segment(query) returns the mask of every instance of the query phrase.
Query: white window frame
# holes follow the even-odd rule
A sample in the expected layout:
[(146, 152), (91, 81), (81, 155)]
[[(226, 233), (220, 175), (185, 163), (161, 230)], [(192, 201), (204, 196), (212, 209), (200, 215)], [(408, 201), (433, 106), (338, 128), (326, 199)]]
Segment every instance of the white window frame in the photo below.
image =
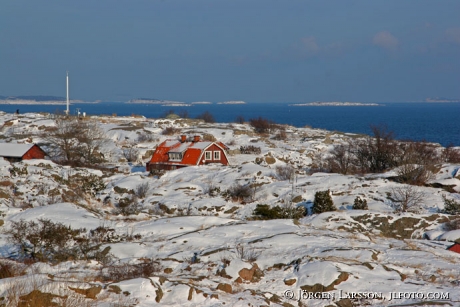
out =
[(181, 153), (171, 152), (173, 153), (169, 153), (169, 160), (172, 161), (181, 161), (183, 157), (183, 154)]
[(205, 160), (212, 160), (212, 151), (205, 151), (205, 155), (203, 156), (205, 156)]
[(214, 160), (220, 160), (221, 156), (220, 155), (220, 151), (215, 151), (214, 150), (213, 155)]

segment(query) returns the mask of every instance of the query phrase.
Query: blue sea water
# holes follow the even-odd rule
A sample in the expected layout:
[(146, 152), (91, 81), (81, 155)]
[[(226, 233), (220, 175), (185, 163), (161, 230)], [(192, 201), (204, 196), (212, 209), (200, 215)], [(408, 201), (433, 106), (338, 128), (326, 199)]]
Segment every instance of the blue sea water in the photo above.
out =
[[(315, 128), (356, 133), (371, 134), (371, 125), (386, 125), (389, 130), (393, 131), (398, 139), (424, 140), (439, 143), (446, 147), (449, 143), (460, 147), (460, 103), (385, 103), (380, 106), (292, 106), (288, 103), (249, 103), (242, 105), (224, 105), (220, 104), (200, 105), (194, 105), (190, 107), (181, 107), (163, 106), (151, 104), (103, 103), (94, 104), (71, 104), (71, 113), (75, 113), (77, 108), (89, 115), (114, 114), (125, 116), (134, 114), (141, 115), (151, 118), (159, 118), (171, 109), (176, 113), (187, 111), (189, 116), (193, 118), (206, 111), (210, 112), (215, 118), (217, 122), (234, 122), (237, 116), (242, 116), (247, 120), (261, 116), (281, 124), (288, 124), (298, 127), (309, 126)], [(20, 113), (31, 112), (46, 112), (53, 113), (64, 110), (66, 106), (46, 105), (0, 105), (0, 111), (13, 112), (19, 109)]]

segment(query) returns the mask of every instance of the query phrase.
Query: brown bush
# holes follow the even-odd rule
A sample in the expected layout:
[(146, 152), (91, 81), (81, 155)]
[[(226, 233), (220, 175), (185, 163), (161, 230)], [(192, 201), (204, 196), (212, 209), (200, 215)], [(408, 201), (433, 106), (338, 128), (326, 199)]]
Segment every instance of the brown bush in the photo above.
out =
[(399, 167), (397, 180), (400, 182), (417, 185), (422, 185), (432, 178), (435, 165), (440, 162), (440, 158), (437, 153), (435, 146), (424, 141), (418, 142), (408, 141), (410, 142), (400, 142), (398, 156), (397, 158)]
[(257, 133), (268, 133), (274, 124), (274, 122), (270, 120), (260, 117), (258, 118), (253, 118), (249, 120), (250, 125), (254, 128)]
[(25, 268), (26, 270), (26, 265), (10, 260), (2, 259), (0, 262), (0, 279), (9, 278), (23, 275)]
[(457, 219), (453, 220), (444, 224), (444, 229), (447, 231), (457, 230), (460, 229), (460, 219)]
[(162, 131), (162, 135), (172, 135), (176, 134), (180, 132), (180, 129), (172, 127), (168, 127), (166, 128)]
[(204, 135), (203, 133), (203, 140), (206, 141), (214, 142), (217, 141), (217, 140), (214, 135), (205, 133)]
[(288, 180), (290, 181), (293, 177), (295, 173), (295, 169), (291, 166), (290, 165), (286, 165), (284, 166), (276, 166), (276, 174), (279, 180)]
[(280, 129), (273, 138), (273, 139), (278, 140), (285, 140), (287, 139), (287, 135), (285, 129)]
[(454, 144), (450, 144), (443, 150), (442, 155), (442, 159), (444, 162), (451, 163), (460, 163), (460, 149), (454, 148), (453, 145)]
[(13, 182), (7, 180), (5, 181), (0, 181), (0, 186), (4, 187), (8, 187), (13, 186)]
[(349, 144), (341, 145), (335, 146), (332, 151), (331, 150), (330, 155), (326, 160), (327, 168), (329, 168), (329, 171), (336, 173), (345, 174), (353, 173), (356, 168), (354, 165), (354, 159), (352, 150), (352, 146)]
[(235, 184), (229, 188), (226, 193), (226, 195), (230, 197), (233, 201), (243, 202), (251, 198), (253, 192), (250, 186), (246, 185)]
[(245, 122), (245, 118), (241, 115), (240, 115), (236, 117), (235, 122), (236, 123), (240, 124), (244, 124)]
[(209, 111), (205, 111), (205, 112), (197, 116), (196, 119), (201, 119), (205, 121), (203, 122), (210, 123), (215, 123), (215, 119), (214, 117)]
[(103, 278), (106, 280), (110, 280), (116, 282), (137, 278), (147, 278), (151, 277), (155, 273), (160, 272), (161, 268), (158, 262), (156, 262), (151, 259), (142, 259), (141, 263), (132, 264), (126, 263), (115, 265), (108, 266), (105, 270), (105, 275), (103, 272)]

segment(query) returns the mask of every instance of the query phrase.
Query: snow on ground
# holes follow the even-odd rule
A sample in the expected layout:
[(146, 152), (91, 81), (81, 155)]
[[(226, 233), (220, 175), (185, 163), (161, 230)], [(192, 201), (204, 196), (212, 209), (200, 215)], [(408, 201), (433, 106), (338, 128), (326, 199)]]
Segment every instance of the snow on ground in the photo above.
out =
[[(48, 160), (35, 160), (13, 163), (0, 159), (0, 195), (1, 229), (9, 229), (14, 221), (46, 219), (76, 228), (91, 230), (104, 229), (114, 235), (100, 244), (100, 249), (110, 252), (111, 261), (77, 260), (51, 264), (37, 263), (24, 269), (28, 275), (0, 280), (0, 297), (7, 297), (13, 280), (40, 280), (40, 290), (58, 295), (76, 295), (69, 287), (94, 290), (97, 294), (84, 300), (98, 300), (98, 306), (151, 306), (157, 304), (168, 306), (261, 306), (295, 306), (299, 303), (284, 295), (289, 289), (297, 299), (301, 291), (327, 293), (322, 299), (301, 299), (302, 303), (311, 306), (384, 306), (413, 303), (422, 300), (405, 297), (389, 301), (390, 292), (449, 292), (449, 305), (456, 305), (460, 300), (460, 295), (457, 291), (460, 255), (445, 249), (460, 238), (460, 230), (453, 230), (455, 217), (439, 213), (444, 207), (443, 197), (460, 200), (460, 164), (442, 164), (429, 182), (432, 186), (415, 187), (425, 195), (418, 213), (393, 213), (392, 200), (395, 188), (405, 186), (391, 179), (398, 174), (395, 170), (382, 174), (342, 175), (322, 172), (318, 165), (318, 157), (326, 157), (333, 146), (360, 136), (316, 129), (288, 127), (286, 140), (276, 140), (270, 135), (258, 135), (248, 124), (208, 124), (193, 120), (148, 119), (140, 117), (91, 117), (98, 121), (108, 138), (104, 154), (108, 166), (117, 166), (122, 173), (104, 169), (73, 168), (56, 164)], [(137, 164), (145, 165), (156, 145), (167, 139), (176, 138), (181, 134), (194, 135), (210, 135), (230, 146), (230, 166), (213, 165), (178, 169), (153, 178), (147, 172), (129, 173), (132, 166), (123, 155), (122, 148), (138, 148)], [(28, 113), (15, 118), (10, 114), (0, 113), (1, 142), (42, 142), (44, 133), (55, 124), (50, 115)], [(312, 215), (299, 219), (253, 220), (253, 211), (259, 203), (286, 208), (290, 205), (311, 208), (316, 192), (329, 190), (338, 211)], [(0, 253), (5, 264), (16, 249), (4, 231), (0, 236)], [(382, 293), (386, 298), (345, 300), (343, 293), (366, 291)], [(367, 200), (369, 210), (351, 210), (356, 196)], [(261, 147), (261, 154), (238, 154), (241, 145)], [(281, 178), (278, 169), (287, 166), (295, 167), (296, 175), (290, 178)], [(249, 194), (241, 197), (231, 196), (231, 189), (247, 185)], [(126, 273), (142, 263), (154, 265), (140, 273)], [(121, 201), (138, 203), (132, 211), (121, 210)], [(168, 127), (180, 129), (173, 135), (163, 135), (162, 130)]]

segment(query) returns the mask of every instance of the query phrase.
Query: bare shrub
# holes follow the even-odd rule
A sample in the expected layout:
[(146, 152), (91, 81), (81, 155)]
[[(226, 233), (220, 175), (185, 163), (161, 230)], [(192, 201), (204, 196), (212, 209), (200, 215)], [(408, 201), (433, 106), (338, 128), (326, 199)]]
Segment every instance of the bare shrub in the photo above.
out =
[(240, 150), (241, 154), (261, 154), (261, 149), (262, 148), (251, 145), (248, 145), (244, 146), (240, 146)]
[(244, 124), (245, 123), (245, 119), (242, 115), (238, 115), (235, 119), (235, 123), (242, 124)]
[(189, 118), (189, 114), (187, 110), (181, 110), (178, 114), (180, 118), (186, 119)]
[(257, 133), (268, 133), (271, 131), (270, 130), (274, 124), (274, 122), (265, 118), (259, 117), (257, 118), (253, 118), (249, 120), (250, 125), (252, 126)]
[(117, 282), (130, 279), (141, 278), (148, 278), (152, 276), (160, 271), (161, 267), (159, 263), (151, 259), (144, 258), (139, 262), (134, 264), (126, 263), (122, 263), (115, 265), (111, 265), (107, 267), (104, 271), (103, 276), (106, 281), (112, 281)]
[(77, 229), (73, 229), (68, 226), (61, 223), (55, 223), (47, 219), (38, 219), (38, 223), (34, 221), (27, 222), (23, 220), (17, 221), (11, 221), (12, 225), (5, 232), (9, 241), (18, 246), (20, 255), (27, 258), (31, 258), (36, 261), (40, 261), (56, 263), (69, 260), (75, 260), (82, 259), (87, 260), (94, 259), (98, 260), (100, 253), (98, 244), (90, 240), (85, 234), (86, 230), (83, 228)]
[(7, 306), (18, 306), (20, 296), (25, 295), (29, 289), (28, 285), (27, 280), (23, 279), (11, 279), (6, 283), (5, 290), (5, 295), (6, 301), (8, 305), (4, 305)]
[(391, 196), (390, 198), (392, 207), (394, 211), (399, 213), (402, 212), (419, 212), (422, 208), (423, 201), (425, 197), (425, 193), (424, 193), (415, 187), (410, 185), (402, 185), (392, 189)]
[(436, 163), (440, 161), (434, 146), (426, 142), (404, 142), (399, 144), (401, 148), (398, 163), (400, 165), (397, 170), (398, 176), (398, 180), (403, 183), (418, 185), (423, 185), (434, 176), (432, 172)]
[(159, 178), (165, 174), (166, 172), (165, 170), (157, 169), (151, 169), (150, 171), (150, 175), (155, 177)]
[(97, 302), (87, 298), (83, 295), (72, 292), (68, 295), (63, 296), (55, 297), (53, 301), (57, 303), (57, 306), (64, 307), (97, 307)]
[(172, 127), (168, 127), (166, 128), (162, 131), (162, 135), (172, 135), (176, 134), (180, 132), (180, 129)]
[(442, 159), (444, 162), (451, 163), (460, 163), (460, 148), (454, 148), (453, 144), (450, 144), (443, 150), (442, 155)]
[(213, 115), (208, 111), (205, 111), (205, 112), (197, 116), (196, 119), (200, 119), (207, 123), (215, 123), (215, 119)]
[(285, 140), (287, 139), (287, 135), (285, 129), (280, 129), (275, 135), (273, 138), (273, 139), (278, 140)]
[(235, 247), (235, 251), (239, 259), (250, 262), (255, 262), (258, 258), (260, 256), (261, 252), (256, 250), (253, 246), (250, 246), (246, 244), (241, 243), (237, 243)]
[(147, 194), (147, 193), (150, 188), (150, 183), (148, 182), (143, 182), (145, 183), (138, 184), (135, 188), (134, 192), (136, 196), (140, 198), (144, 198)]
[(444, 224), (444, 229), (447, 231), (457, 230), (460, 229), (460, 219), (457, 219), (450, 221)]
[(353, 153), (356, 159), (356, 163), (360, 172), (370, 172), (379, 173), (398, 165), (397, 160), (398, 151), (397, 144), (394, 140), (394, 134), (384, 126), (371, 126), (373, 133), (373, 137), (368, 137), (363, 140), (357, 140), (352, 143), (352, 147)]
[(130, 195), (130, 196), (122, 198), (119, 200), (116, 212), (119, 214), (125, 215), (126, 216), (139, 214), (141, 209), (138, 199), (136, 195)]
[(285, 166), (277, 165), (275, 171), (276, 169), (276, 174), (279, 180), (287, 180), (291, 181), (292, 178), (293, 180), (295, 173), (295, 169), (290, 165), (283, 165)]
[(204, 134), (203, 135), (203, 140), (206, 141), (214, 142), (218, 140), (216, 138), (215, 136), (211, 134), (206, 133)]
[(26, 270), (26, 265), (10, 260), (5, 259), (1, 259), (0, 262), (0, 279), (9, 278), (23, 275), (25, 268)]
[(130, 148), (123, 148), (122, 151), (123, 157), (129, 162), (135, 162), (137, 161), (139, 157), (139, 153), (138, 149), (133, 147), (128, 147)]
[(456, 219), (451, 221), (450, 221), (446, 223), (443, 225), (444, 230), (449, 231), (456, 230), (460, 229), (460, 219)]
[(157, 137), (156, 139), (154, 135), (154, 134), (144, 131), (145, 132), (140, 132), (137, 138), (137, 142), (140, 143), (145, 142), (149, 142), (158, 141)]
[(330, 151), (330, 156), (326, 160), (326, 164), (330, 171), (336, 173), (345, 174), (354, 173), (353, 157), (352, 148), (350, 144), (342, 145), (335, 146), (331, 152)]
[(54, 161), (66, 164), (75, 165), (79, 165), (86, 164), (90, 165), (102, 162), (104, 158), (102, 151), (108, 140), (104, 131), (95, 120), (81, 120), (72, 117), (68, 118), (60, 117), (55, 122), (55, 126), (43, 135), (44, 139), (50, 144), (48, 154)]
[(253, 192), (250, 186), (251, 185), (245, 185), (237, 184), (237, 183), (233, 185), (227, 190), (227, 195), (234, 201), (243, 202), (249, 199), (250, 199), (253, 194)]

